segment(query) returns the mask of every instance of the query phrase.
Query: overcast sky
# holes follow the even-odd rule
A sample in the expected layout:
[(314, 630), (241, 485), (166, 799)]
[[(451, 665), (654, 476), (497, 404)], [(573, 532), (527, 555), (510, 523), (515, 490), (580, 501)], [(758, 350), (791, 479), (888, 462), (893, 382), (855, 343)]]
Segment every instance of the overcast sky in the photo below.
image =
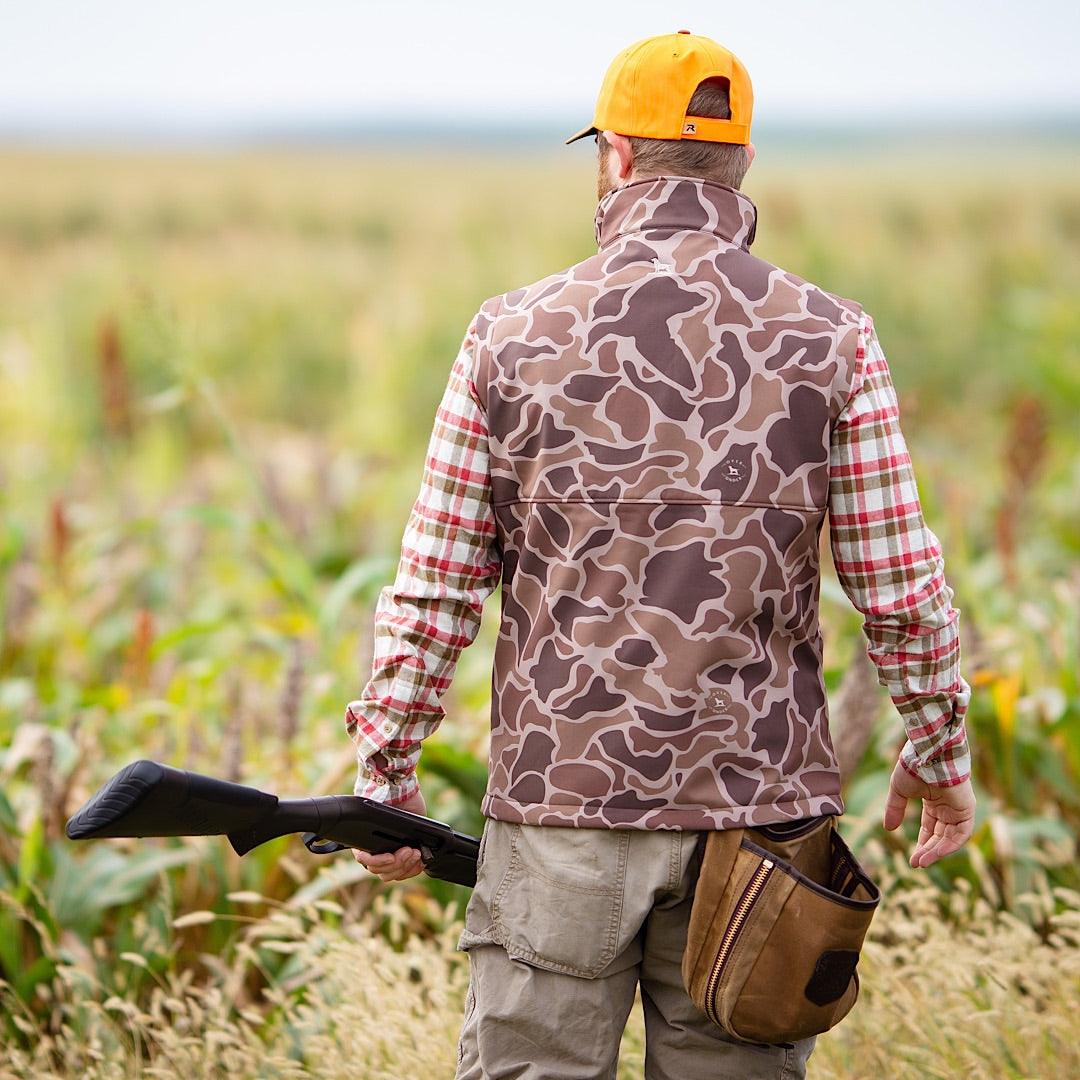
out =
[(974, 117), (1080, 114), (1080, 4), (1073, 0), (904, 0), (762, 0), (737, 4), (667, 0), (489, 2), (485, 0), (374, 2), (359, 0), (189, 0), (172, 6), (143, 0), (0, 0), (0, 127), (63, 129), (123, 124), (207, 127), (315, 122), (413, 121), (452, 115), (464, 120), (587, 121), (606, 65), (622, 47), (641, 37), (686, 28), (721, 40), (744, 60), (754, 81), (757, 121), (822, 119)]

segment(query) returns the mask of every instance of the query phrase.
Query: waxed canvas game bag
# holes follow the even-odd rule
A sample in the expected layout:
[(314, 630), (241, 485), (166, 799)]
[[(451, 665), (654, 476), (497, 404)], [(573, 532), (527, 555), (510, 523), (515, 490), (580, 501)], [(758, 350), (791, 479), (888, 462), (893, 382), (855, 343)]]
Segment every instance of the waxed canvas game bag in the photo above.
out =
[(836, 829), (836, 814), (806, 822), (705, 832), (699, 838), (700, 869), (682, 964), (684, 985), (698, 1008), (735, 1039), (759, 1043), (790, 1042), (819, 1034), (838, 1024), (854, 1005), (860, 991), (857, 964), (865, 936), (880, 899), (880, 892)]

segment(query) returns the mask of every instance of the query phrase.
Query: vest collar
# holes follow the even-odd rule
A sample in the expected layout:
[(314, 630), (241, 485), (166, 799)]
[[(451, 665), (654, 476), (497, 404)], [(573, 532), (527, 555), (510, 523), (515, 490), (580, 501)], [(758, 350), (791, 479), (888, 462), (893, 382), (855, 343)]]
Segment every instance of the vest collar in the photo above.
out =
[(753, 241), (756, 229), (756, 206), (746, 195), (732, 188), (714, 181), (694, 177), (674, 176), (658, 176), (634, 181), (609, 191), (598, 204), (595, 219), (596, 242), (601, 249), (620, 235), (655, 229), (710, 231), (747, 250)]

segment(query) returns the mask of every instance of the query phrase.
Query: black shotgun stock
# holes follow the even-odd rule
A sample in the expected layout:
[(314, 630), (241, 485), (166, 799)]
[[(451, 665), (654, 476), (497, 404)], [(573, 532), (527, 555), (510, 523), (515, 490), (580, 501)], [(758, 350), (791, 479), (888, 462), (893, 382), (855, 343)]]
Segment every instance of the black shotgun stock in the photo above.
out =
[(326, 796), (286, 800), (260, 790), (179, 769), (149, 760), (140, 760), (126, 766), (105, 783), (67, 822), (66, 835), (73, 840), (119, 837), (226, 835), (239, 856), (276, 837), (302, 831), (305, 846), (318, 855), (354, 848), (381, 854), (409, 846), (421, 851), (426, 872), (432, 877), (471, 887), (475, 885), (479, 838), (459, 833), (446, 824), (357, 796)]

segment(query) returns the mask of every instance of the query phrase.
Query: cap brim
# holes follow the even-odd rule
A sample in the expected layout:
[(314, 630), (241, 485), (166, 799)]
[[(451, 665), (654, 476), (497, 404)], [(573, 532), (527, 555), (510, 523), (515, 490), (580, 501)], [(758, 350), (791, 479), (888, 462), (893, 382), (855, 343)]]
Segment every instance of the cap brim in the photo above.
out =
[(599, 130), (593, 125), (584, 128), (566, 140), (565, 141), (564, 145), (568, 145), (576, 140), (597, 134)]

